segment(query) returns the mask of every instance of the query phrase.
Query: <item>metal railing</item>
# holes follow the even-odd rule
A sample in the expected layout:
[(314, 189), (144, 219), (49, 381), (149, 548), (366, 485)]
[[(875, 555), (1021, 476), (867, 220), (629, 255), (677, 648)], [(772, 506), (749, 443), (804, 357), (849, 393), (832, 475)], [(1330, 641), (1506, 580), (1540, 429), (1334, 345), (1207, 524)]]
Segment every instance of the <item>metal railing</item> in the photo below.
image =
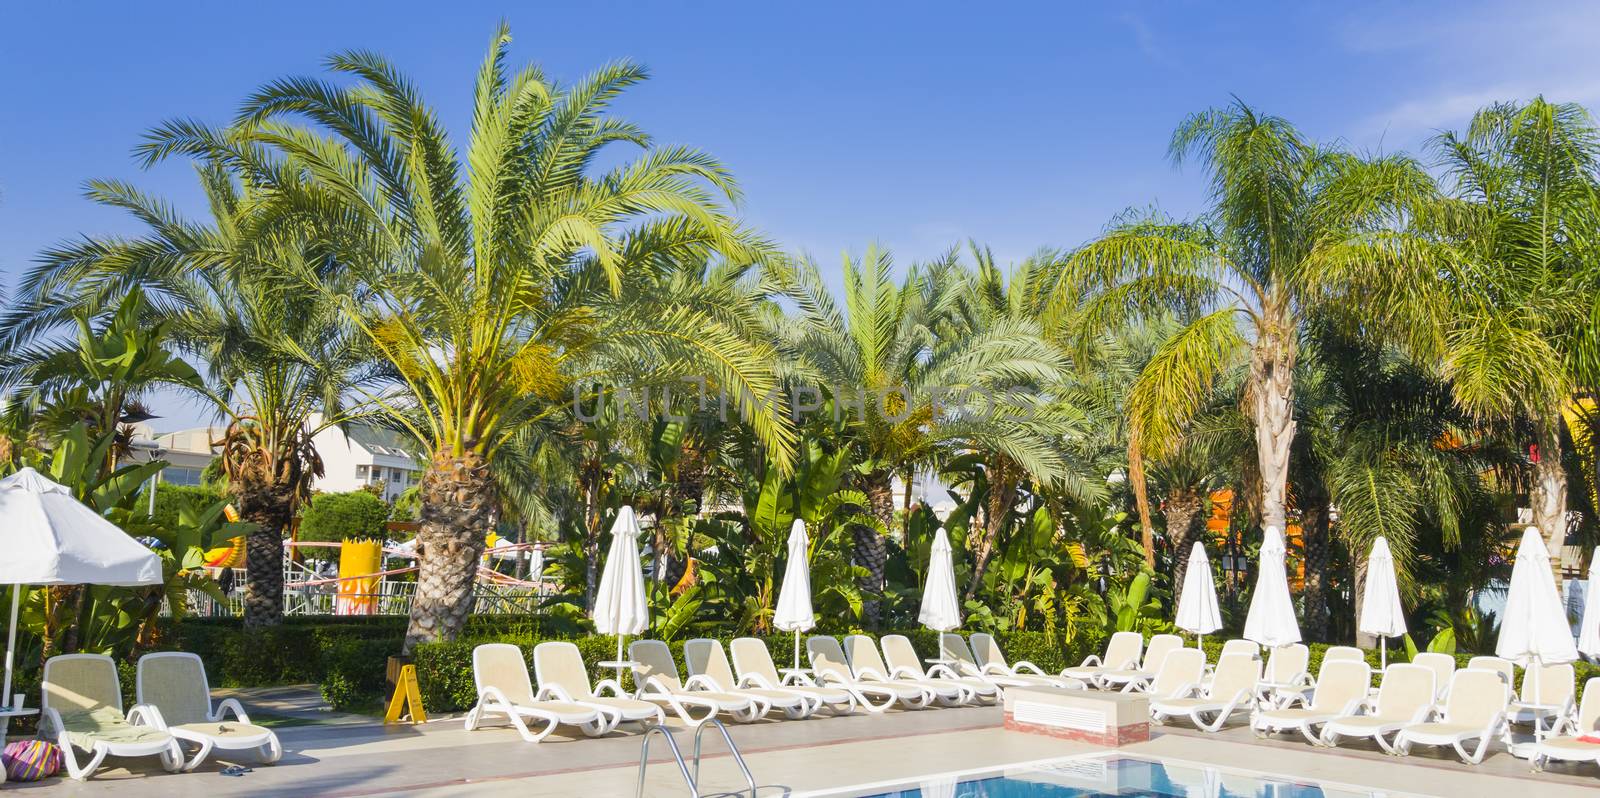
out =
[(696, 726), (693, 757), (690, 762), (686, 762), (670, 730), (662, 725), (654, 725), (647, 729), (641, 745), (641, 754), (636, 787), (636, 798), (643, 796), (652, 738), (658, 733), (665, 739), (674, 762), (689, 788), (691, 798), (700, 798), (699, 781), (703, 736), (707, 727), (713, 726), (717, 727), (744, 779), (750, 798), (756, 798), (757, 786), (752, 774), (724, 724), (716, 718), (709, 718)]

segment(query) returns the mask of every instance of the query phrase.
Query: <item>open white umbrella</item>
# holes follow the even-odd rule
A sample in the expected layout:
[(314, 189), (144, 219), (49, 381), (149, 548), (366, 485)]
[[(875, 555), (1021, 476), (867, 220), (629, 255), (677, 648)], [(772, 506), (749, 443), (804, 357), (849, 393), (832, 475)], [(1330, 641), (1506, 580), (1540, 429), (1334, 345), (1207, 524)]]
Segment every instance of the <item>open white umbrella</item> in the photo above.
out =
[(25, 468), (0, 481), (0, 566), (0, 584), (13, 585), (3, 687), (0, 691), (0, 706), (10, 705), (16, 631), (21, 593), (26, 585), (56, 585), (89, 584), (117, 586), (155, 585), (163, 582), (161, 561), (158, 555), (73, 497), (69, 489), (44, 477), (32, 468)]
[(1597, 548), (1592, 558), (1588, 576), (1583, 613), (1580, 625), (1580, 632), (1577, 642), (1577, 649), (1592, 658), (1600, 658), (1600, 548)]
[(1257, 581), (1250, 604), (1244, 629), (1244, 637), (1269, 649), (1293, 644), (1302, 640), (1289, 591), (1285, 563), (1286, 547), (1281, 530), (1271, 526), (1264, 529), (1264, 540), (1260, 550)]
[(929, 562), (918, 619), (927, 628), (941, 632), (949, 631), (960, 626), (962, 621), (960, 606), (957, 600), (951, 548), (945, 528), (939, 527), (931, 547)]
[[(1570, 662), (1578, 658), (1578, 652), (1552, 572), (1549, 553), (1538, 528), (1530, 526), (1525, 529), (1516, 554), (1496, 648), (1497, 655), (1523, 666), (1534, 678), (1534, 694), (1539, 695), (1539, 675), (1542, 665)], [(1542, 730), (1536, 713), (1535, 734), (1542, 737)]]
[(1219, 630), (1222, 625), (1218, 600), (1209, 561), (1203, 543), (1197, 542), (1193, 544), (1181, 589), (1174, 622), (1177, 627), (1196, 634), (1199, 639), (1197, 643), (1203, 644), (1203, 635)]
[(798, 518), (793, 521), (787, 543), (787, 562), (774, 617), (774, 625), (777, 629), (794, 633), (794, 669), (800, 669), (799, 646), (800, 633), (811, 629), (815, 622), (809, 573), (809, 545), (804, 521)]
[(637, 540), (640, 534), (634, 510), (628, 505), (620, 510), (611, 530), (612, 537), (593, 610), (593, 618), (597, 632), (617, 636), (617, 657), (612, 666), (617, 669), (619, 685), (626, 665), (623, 655), (623, 636), (640, 634), (648, 623), (649, 612)]
[(1380, 640), (1380, 668), (1386, 668), (1386, 641), (1388, 637), (1404, 636), (1407, 632), (1392, 555), (1385, 537), (1379, 536), (1373, 543), (1368, 560), (1361, 612), (1358, 622), (1358, 631), (1365, 634), (1376, 635)]

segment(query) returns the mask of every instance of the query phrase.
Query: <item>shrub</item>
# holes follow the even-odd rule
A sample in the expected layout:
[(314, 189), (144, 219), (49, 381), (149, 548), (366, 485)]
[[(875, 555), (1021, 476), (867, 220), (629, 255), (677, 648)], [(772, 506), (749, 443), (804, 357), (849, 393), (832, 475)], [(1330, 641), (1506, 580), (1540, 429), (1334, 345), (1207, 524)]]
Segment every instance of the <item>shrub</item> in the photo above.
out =
[(316, 495), (302, 512), (299, 529), (299, 540), (311, 542), (338, 542), (349, 539), (382, 539), (390, 508), (381, 498), (367, 491), (353, 491), (341, 493), (327, 493)]

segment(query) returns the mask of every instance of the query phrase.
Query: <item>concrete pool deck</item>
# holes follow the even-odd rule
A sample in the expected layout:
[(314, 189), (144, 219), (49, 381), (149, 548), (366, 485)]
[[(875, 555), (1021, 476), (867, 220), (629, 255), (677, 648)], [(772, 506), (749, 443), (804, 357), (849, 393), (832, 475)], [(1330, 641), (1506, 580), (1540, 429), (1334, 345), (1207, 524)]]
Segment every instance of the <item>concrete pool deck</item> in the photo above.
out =
[[(120, 798), (165, 798), (189, 794), (352, 798), (381, 795), (436, 796), (492, 795), (543, 796), (632, 796), (642, 734), (628, 730), (598, 739), (553, 735), (541, 744), (527, 744), (507, 727), (466, 732), (457, 719), (412, 726), (346, 722), (279, 728), (286, 752), (282, 761), (236, 778), (218, 775), (223, 763), (253, 764), (247, 757), (212, 759), (194, 773), (166, 774), (150, 760), (118, 760), (87, 783), (56, 778), (38, 785), (6, 783), (0, 790), (23, 796), (113, 796)], [(729, 726), (765, 796), (826, 790), (1106, 751), (1089, 745), (1002, 730), (1000, 709), (991, 707), (916, 711)], [(1560, 798), (1594, 795), (1600, 784), (1600, 768), (1571, 766), (1541, 775), (1499, 749), (1476, 768), (1442, 756), (1389, 757), (1373, 749), (1317, 749), (1291, 737), (1256, 741), (1245, 728), (1210, 736), (1175, 726), (1154, 728), (1151, 741), (1118, 749), (1118, 753), (1189, 762), (1218, 768), (1264, 771), (1301, 780), (1328, 781), (1395, 795), (1500, 796), (1519, 793)], [(708, 734), (703, 789), (734, 790), (744, 785), (721, 743)], [(652, 748), (646, 795), (679, 797), (688, 793), (659, 740)], [(681, 747), (691, 747), (691, 736), (674, 724)]]

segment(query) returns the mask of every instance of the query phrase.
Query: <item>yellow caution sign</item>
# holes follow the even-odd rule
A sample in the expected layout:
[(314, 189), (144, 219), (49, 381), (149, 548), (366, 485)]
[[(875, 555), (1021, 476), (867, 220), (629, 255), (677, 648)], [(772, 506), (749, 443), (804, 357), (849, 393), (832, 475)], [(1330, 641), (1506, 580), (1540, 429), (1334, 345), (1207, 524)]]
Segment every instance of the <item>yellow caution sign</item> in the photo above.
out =
[(422, 723), (428, 720), (422, 703), (415, 665), (406, 664), (400, 667), (395, 683), (395, 690), (388, 704), (384, 720), (385, 724), (400, 722), (403, 716), (408, 716), (411, 723)]

